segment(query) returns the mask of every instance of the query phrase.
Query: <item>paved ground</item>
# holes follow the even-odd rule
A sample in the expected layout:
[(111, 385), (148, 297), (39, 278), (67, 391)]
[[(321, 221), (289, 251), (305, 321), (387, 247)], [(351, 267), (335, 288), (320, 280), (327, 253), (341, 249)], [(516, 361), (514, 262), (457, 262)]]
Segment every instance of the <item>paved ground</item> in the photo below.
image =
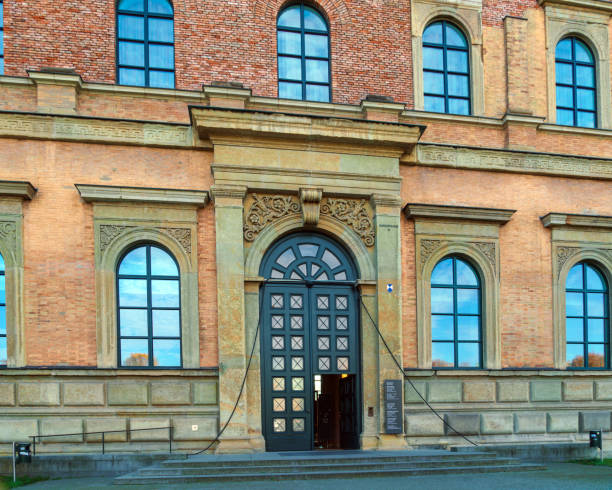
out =
[(366, 479), (368, 478), (300, 481), (237, 483), (225, 483), (221, 485), (208, 485), (200, 484), (184, 485), (112, 486), (112, 478), (69, 479), (41, 482), (25, 487), (32, 490), (95, 490), (113, 487), (117, 490), (128, 489), (144, 489), (148, 490), (167, 489), (217, 488), (222, 489), (280, 489), (303, 490), (322, 489), (345, 490), (399, 489), (424, 490), (473, 490), (477, 489), (508, 490), (514, 489), (529, 490), (551, 489), (556, 490), (584, 489), (595, 490), (612, 490), (612, 467), (597, 467), (565, 463), (547, 463), (547, 471), (504, 473), (430, 476)]

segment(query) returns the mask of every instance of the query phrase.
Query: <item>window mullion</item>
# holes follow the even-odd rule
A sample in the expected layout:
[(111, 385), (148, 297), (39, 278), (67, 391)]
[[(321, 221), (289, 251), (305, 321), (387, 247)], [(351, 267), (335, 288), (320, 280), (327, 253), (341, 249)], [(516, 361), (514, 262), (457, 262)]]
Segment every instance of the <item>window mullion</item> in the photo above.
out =
[(454, 360), (455, 368), (459, 367), (458, 348), (458, 319), (457, 315), (458, 311), (457, 306), (457, 294), (456, 271), (456, 261), (455, 257), (452, 258), (453, 292), (453, 318), (454, 352)]
[(302, 84), (302, 100), (306, 100), (306, 78), (305, 43), (304, 8), (303, 1), (300, 5), (300, 18), (301, 54)]
[(151, 270), (151, 247), (148, 245), (146, 248), (146, 258), (147, 280), (147, 311), (148, 333), (148, 343), (149, 357), (148, 361), (149, 367), (154, 367), (153, 358), (153, 337), (152, 314), (152, 293)]

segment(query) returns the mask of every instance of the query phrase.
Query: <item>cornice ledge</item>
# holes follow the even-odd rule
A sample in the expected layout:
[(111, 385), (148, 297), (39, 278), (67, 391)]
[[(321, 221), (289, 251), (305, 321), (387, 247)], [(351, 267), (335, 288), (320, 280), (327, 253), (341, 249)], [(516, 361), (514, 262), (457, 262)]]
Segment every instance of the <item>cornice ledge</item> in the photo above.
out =
[(437, 218), (454, 219), (489, 222), (504, 224), (508, 222), (516, 211), (515, 210), (488, 208), (427, 204), (415, 203), (408, 203), (403, 210), (408, 219), (421, 218)]
[(39, 85), (60, 85), (74, 87), (78, 89), (82, 88), (83, 82), (81, 76), (77, 74), (61, 73), (31, 71), (27, 71), (29, 78)]
[(538, 0), (539, 5), (542, 6), (551, 5), (563, 7), (576, 7), (586, 9), (602, 11), (612, 16), (612, 1), (608, 0)]
[(29, 182), (25, 181), (4, 181), (0, 180), (0, 197), (14, 197), (21, 198), (25, 200), (31, 200), (34, 196), (38, 190)]
[(516, 124), (527, 125), (538, 126), (543, 123), (545, 119), (544, 117), (521, 114), (506, 113), (503, 117), (502, 121), (504, 125), (511, 124)]
[(419, 126), (406, 124), (321, 116), (261, 112), (246, 110), (237, 110), (201, 107), (191, 107), (191, 117), (200, 137), (204, 140), (230, 136), (235, 137), (253, 136), (275, 139), (282, 138), (312, 142), (325, 141), (333, 143), (349, 143), (357, 145), (391, 147), (410, 151), (418, 141), (424, 128)]
[(566, 213), (559, 213), (551, 212), (540, 218), (544, 227), (567, 226), (598, 228), (603, 228), (612, 229), (612, 216), (585, 215)]
[(567, 126), (547, 123), (543, 123), (538, 125), (538, 130), (545, 131), (564, 133), (574, 134), (579, 135), (588, 135), (602, 137), (612, 138), (612, 130), (603, 128), (587, 128), (581, 127)]
[(400, 197), (396, 195), (379, 193), (375, 193), (371, 195), (370, 200), (374, 208), (382, 207), (401, 208), (402, 201)]
[(145, 188), (74, 184), (83, 200), (90, 203), (97, 202), (136, 203), (156, 203), (190, 205), (194, 205), (200, 208), (205, 207), (209, 201), (209, 191), (171, 189)]
[(215, 184), (211, 187), (211, 191), (213, 202), (220, 198), (244, 199), (246, 195), (248, 189), (246, 186), (238, 185), (233, 185)]

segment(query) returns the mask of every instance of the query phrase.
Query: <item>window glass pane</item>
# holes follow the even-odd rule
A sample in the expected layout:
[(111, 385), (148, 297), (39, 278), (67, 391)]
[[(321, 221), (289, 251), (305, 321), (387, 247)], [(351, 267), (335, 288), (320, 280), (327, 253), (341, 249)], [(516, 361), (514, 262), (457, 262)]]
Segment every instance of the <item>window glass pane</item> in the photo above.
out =
[(127, 42), (121, 41), (119, 44), (119, 63), (122, 65), (128, 65), (135, 66), (144, 67), (144, 44), (140, 43), (131, 42)]
[(329, 102), (330, 98), (329, 93), (329, 88), (330, 87), (326, 86), (307, 84), (306, 87), (306, 100), (322, 102)]
[(572, 108), (574, 107), (573, 96), (573, 90), (571, 87), (557, 86), (556, 89), (556, 102), (557, 106)]
[(442, 34), (442, 22), (435, 22), (426, 28), (423, 34), (423, 43), (432, 43), (441, 44), (443, 43)]
[(581, 127), (596, 128), (596, 122), (595, 113), (590, 112), (577, 111), (577, 125)]
[(454, 340), (453, 316), (449, 315), (432, 315), (432, 340)]
[(584, 316), (583, 303), (583, 293), (576, 293), (566, 292), (566, 316)]
[(457, 313), (471, 313), (476, 314), (479, 312), (478, 295), (478, 290), (474, 289), (457, 289)]
[(580, 342), (584, 341), (584, 322), (582, 318), (566, 318), (566, 341), (571, 342)]
[(566, 282), (566, 289), (583, 289), (583, 268), (582, 264), (577, 264), (571, 268), (568, 274)]
[(605, 353), (603, 344), (588, 344), (588, 367), (595, 368), (602, 368), (606, 366), (605, 359)]
[(175, 280), (152, 280), (151, 285), (152, 307), (179, 307), (179, 281)]
[(460, 260), (456, 260), (456, 270), (457, 276), (456, 281), (457, 285), (470, 286), (477, 286), (478, 282), (477, 278), (474, 272), (471, 267), (464, 262)]
[(432, 284), (453, 284), (453, 278), (452, 259), (448, 258), (441, 261), (436, 265), (432, 273), (431, 280)]
[(309, 34), (305, 34), (305, 52), (306, 56), (309, 56), (326, 58), (329, 56), (328, 47), (328, 36)]
[(465, 97), (469, 96), (469, 85), (467, 76), (457, 75), (453, 75), (451, 73), (448, 77), (448, 94), (450, 95), (461, 96)]
[(151, 247), (150, 251), (151, 255), (151, 274), (159, 276), (178, 276), (178, 270), (175, 262), (167, 252), (157, 247)]
[(447, 288), (431, 288), (431, 309), (432, 313), (453, 313), (453, 289)]
[(122, 0), (119, 2), (118, 9), (120, 10), (144, 11), (144, 7), (143, 0)]
[(426, 69), (443, 70), (443, 50), (440, 48), (427, 47), (423, 47), (423, 67)]
[(133, 69), (129, 69), (121, 68), (119, 71), (119, 84), (139, 86), (143, 86), (145, 81), (144, 70)]
[(0, 306), (0, 335), (6, 335), (6, 307), (4, 306)]
[(0, 257), (0, 272), (3, 271), (5, 271), (5, 263), (3, 258), (1, 254)]
[(151, 70), (149, 73), (149, 84), (151, 87), (164, 88), (174, 88), (174, 72)]
[(121, 353), (121, 366), (134, 367), (147, 367), (149, 362), (148, 347), (148, 340), (144, 339), (122, 339), (120, 343)]
[(168, 0), (148, 0), (148, 9), (149, 13), (173, 14), (171, 5)]
[(480, 339), (479, 330), (479, 316), (457, 316), (457, 334), (458, 340), (473, 340), (477, 341)]
[(166, 42), (172, 43), (174, 41), (173, 24), (173, 19), (151, 18), (149, 20), (149, 41), (153, 41)]
[(144, 18), (138, 16), (118, 15), (118, 34), (119, 38), (122, 38), (138, 40), (144, 40)]
[(4, 275), (0, 276), (0, 304), (5, 305), (6, 303), (6, 277), (7, 276)]
[(174, 69), (174, 47), (165, 45), (149, 45), (149, 64), (151, 68), (155, 68)]
[(583, 344), (567, 344), (566, 349), (566, 362), (568, 367), (584, 367), (584, 348)]
[(464, 73), (468, 73), (468, 56), (467, 52), (463, 51), (447, 50), (447, 70), (450, 71)]
[(329, 79), (329, 69), (327, 61), (315, 60), (306, 60), (306, 80), (312, 82), (320, 82), (327, 83)]
[(423, 73), (424, 81), (424, 92), (427, 93), (444, 95), (444, 77), (443, 73), (431, 72), (426, 71)]
[(557, 59), (570, 60), (572, 59), (571, 48), (571, 41), (568, 37), (559, 42), (556, 49), (555, 55)]
[(605, 342), (605, 336), (604, 325), (605, 323), (603, 319), (588, 319), (588, 342)]
[(2, 366), (6, 366), (7, 364), (7, 341), (6, 337), (2, 337), (1, 339), (0, 337), (0, 365)]
[(279, 82), (279, 98), (294, 99), (302, 99), (302, 85), (299, 83)]
[(299, 33), (283, 31), (278, 31), (278, 54), (286, 54), (301, 55), (301, 36)]
[(119, 279), (119, 306), (122, 307), (126, 306), (145, 307), (147, 306), (147, 280), (123, 279)]
[(144, 337), (148, 336), (148, 330), (147, 309), (120, 309), (120, 336), (125, 337)]
[(473, 367), (479, 367), (480, 363), (480, 358), (479, 353), (480, 349), (478, 343), (458, 343), (458, 367), (462, 368)]
[(433, 112), (439, 112), (443, 113), (445, 110), (444, 98), (441, 97), (425, 96), (425, 102), (424, 107), (426, 111)]
[(313, 9), (308, 7), (304, 7), (304, 29), (312, 29), (324, 31), (327, 31), (327, 27), (326, 23), (322, 17), (318, 12)]
[(454, 114), (469, 115), (469, 101), (465, 99), (461, 99), (449, 98), (449, 106), (448, 113)]
[(180, 340), (153, 340), (153, 360), (155, 366), (164, 367), (180, 367), (181, 361)]
[(573, 84), (573, 74), (572, 65), (567, 63), (557, 62), (555, 66), (556, 66), (556, 82), (565, 84), (569, 85)]
[(595, 87), (595, 81), (594, 68), (592, 67), (576, 65), (576, 83), (581, 86), (591, 87)]
[(467, 47), (467, 44), (464, 35), (456, 27), (452, 25), (447, 23), (446, 26), (446, 44), (450, 46)]
[(153, 310), (152, 314), (153, 328), (153, 337), (180, 337), (180, 329), (179, 310)]
[(587, 288), (590, 290), (601, 290), (605, 291), (606, 287), (602, 277), (600, 273), (592, 267), (586, 264), (587, 282)]
[(454, 344), (446, 342), (434, 342), (432, 345), (432, 367), (454, 367)]
[(572, 110), (557, 109), (557, 118), (556, 123), (560, 125), (573, 125), (574, 123), (574, 114)]
[(575, 39), (575, 57), (576, 61), (582, 62), (593, 63), (593, 58), (590, 50), (581, 40)]
[(587, 302), (588, 316), (593, 317), (604, 317), (604, 305), (605, 295), (602, 293), (587, 293)]
[(298, 58), (292, 58), (281, 56), (280, 55), (278, 59), (279, 71), (279, 78), (284, 79), (294, 80), (298, 80), (298, 81), (302, 79), (301, 60)]
[(300, 5), (296, 5), (288, 8), (284, 10), (281, 14), (278, 19), (277, 25), (280, 26), (291, 27), (299, 29), (301, 27), (300, 18)]
[(146, 247), (139, 247), (129, 252), (122, 260), (119, 270), (119, 275), (146, 275)]

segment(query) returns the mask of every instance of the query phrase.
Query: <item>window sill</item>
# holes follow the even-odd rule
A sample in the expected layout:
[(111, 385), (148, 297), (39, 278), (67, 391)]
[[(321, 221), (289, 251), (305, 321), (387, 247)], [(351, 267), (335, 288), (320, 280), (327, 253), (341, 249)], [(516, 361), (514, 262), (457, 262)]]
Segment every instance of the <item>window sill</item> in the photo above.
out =
[(480, 370), (476, 369), (471, 370), (463, 369), (430, 369), (419, 370), (415, 369), (404, 369), (405, 377), (413, 378), (426, 377), (503, 377), (532, 377), (536, 376), (545, 377), (610, 377), (612, 374), (612, 370), (566, 370), (548, 369), (544, 368), (540, 369), (536, 368), (518, 369), (507, 368), (499, 370), (495, 369), (491, 370), (485, 369)]
[(602, 137), (612, 137), (612, 129), (588, 128), (550, 124), (545, 124), (538, 125), (538, 130), (545, 131), (568, 134), (584, 135), (588, 135)]
[(406, 119), (412, 121), (440, 121), (458, 123), (483, 125), (499, 127), (503, 126), (503, 121), (497, 118), (471, 115), (461, 115), (411, 110), (406, 110), (401, 113), (400, 122), (409, 122), (402, 119)]
[(4, 377), (22, 376), (43, 377), (138, 377), (218, 377), (218, 367), (206, 367), (198, 369), (185, 369), (177, 368), (173, 369), (155, 368), (148, 369), (144, 368), (137, 369), (117, 368), (73, 367), (40, 367), (8, 368), (2, 367), (0, 370), (0, 380)]

